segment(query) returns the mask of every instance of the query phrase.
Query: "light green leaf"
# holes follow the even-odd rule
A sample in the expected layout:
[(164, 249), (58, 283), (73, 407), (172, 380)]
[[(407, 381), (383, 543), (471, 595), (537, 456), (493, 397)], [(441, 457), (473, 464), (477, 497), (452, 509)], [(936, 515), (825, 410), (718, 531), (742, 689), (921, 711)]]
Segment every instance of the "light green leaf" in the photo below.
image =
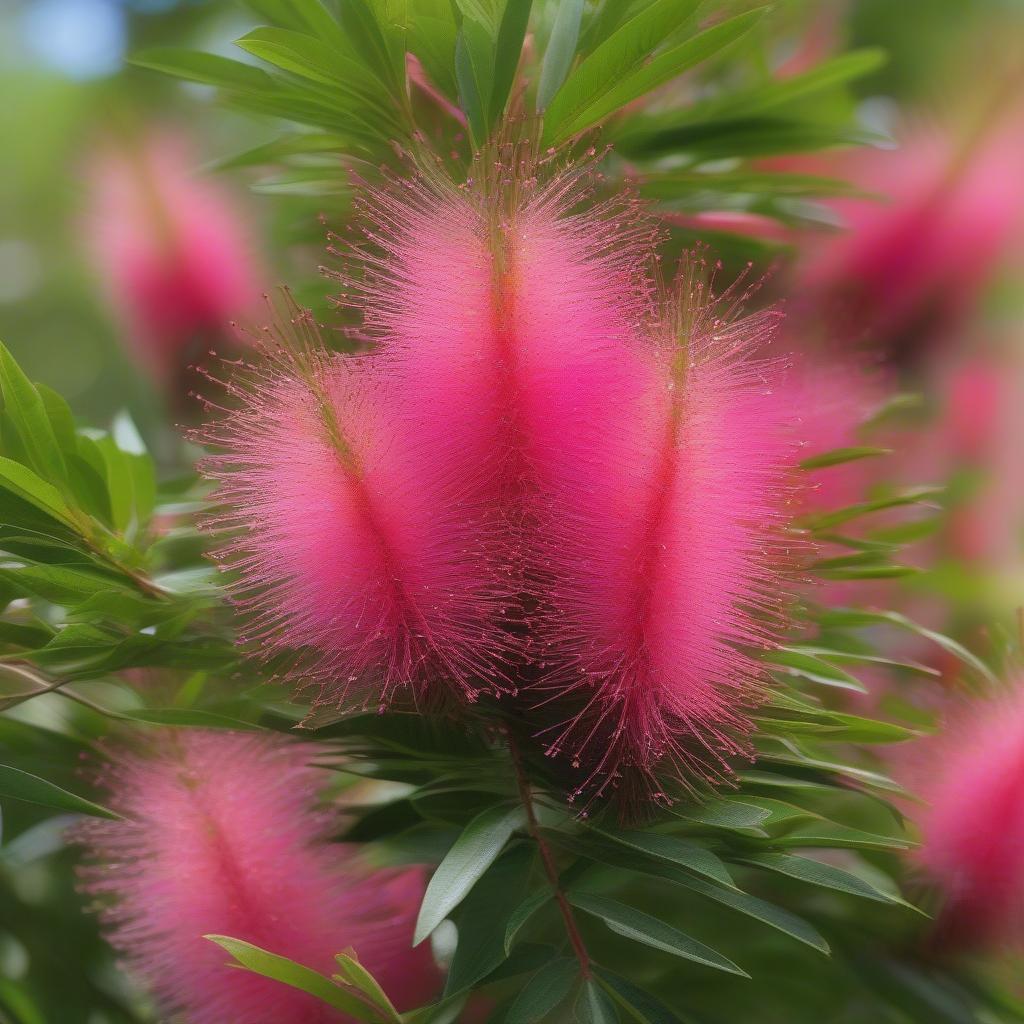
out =
[(571, 903), (579, 909), (598, 917), (613, 931), (624, 937), (662, 951), (733, 974), (749, 977), (741, 968), (720, 953), (655, 917), (608, 898), (591, 894), (571, 891), (567, 894)]
[(0, 456), (0, 485), (19, 497), (29, 502), (42, 511), (68, 525), (73, 525), (71, 513), (57, 488), (48, 483), (27, 467), (7, 457)]
[(145, 50), (132, 58), (132, 64), (188, 80), (218, 87), (230, 91), (240, 91), (244, 93), (271, 93), (274, 88), (273, 79), (264, 71), (251, 65), (213, 54), (181, 48), (161, 47)]
[(631, 78), (670, 33), (676, 30), (693, 15), (699, 5), (699, 0), (658, 0), (619, 28), (599, 45), (574, 71), (552, 98), (545, 113), (544, 141), (546, 145), (556, 144), (574, 134), (576, 123), (586, 119), (585, 113)]
[(16, 799), (69, 812), (117, 820), (121, 820), (121, 815), (101, 805), (70, 792), (44, 779), (11, 766), (0, 765), (0, 796)]
[(401, 1024), (401, 1018), (391, 1001), (380, 985), (359, 961), (353, 949), (351, 953), (347, 952), (337, 954), (335, 958), (342, 972), (336, 979), (357, 989), (374, 1005), (380, 1008), (383, 1018), (391, 1024)]
[(505, 1018), (505, 1024), (534, 1024), (545, 1019), (567, 996), (579, 971), (579, 963), (569, 958), (558, 958), (547, 964), (528, 981), (512, 1004)]
[(417, 945), (430, 935), (433, 931), (467, 895), (475, 883), (498, 857), (511, 835), (525, 824), (525, 810), (521, 807), (496, 806), (485, 810), (470, 822), (433, 874), (423, 899), (415, 930), (413, 944)]
[(584, 6), (584, 0), (560, 0), (553, 27), (543, 59), (537, 94), (537, 109), (543, 112), (564, 82), (574, 58)]
[(66, 477), (66, 467), (56, 433), (48, 415), (43, 398), (23, 372), (7, 348), (0, 343), (0, 389), (5, 409), (18, 431), (31, 467), (46, 481), (63, 481)]
[(324, 1003), (364, 1022), (372, 1022), (379, 1019), (379, 1014), (362, 1000), (347, 992), (318, 972), (247, 942), (226, 936), (209, 934), (203, 937), (222, 947), (244, 968), (254, 973), (303, 991)]

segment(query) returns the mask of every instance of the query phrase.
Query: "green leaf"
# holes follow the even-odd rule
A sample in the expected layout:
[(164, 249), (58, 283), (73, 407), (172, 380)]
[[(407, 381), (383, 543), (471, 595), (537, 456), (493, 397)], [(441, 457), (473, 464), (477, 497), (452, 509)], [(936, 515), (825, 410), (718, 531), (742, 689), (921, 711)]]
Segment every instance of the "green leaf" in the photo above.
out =
[(383, 26), (378, 19), (375, 8), (364, 0), (345, 0), (339, 10), (341, 25), (355, 53), (361, 57), (399, 103), (404, 102), (405, 81), (404, 46), (401, 55), (401, 65), (398, 59), (398, 54)]
[(857, 628), (881, 625), (890, 625), (916, 634), (932, 642), (970, 667), (991, 685), (998, 686), (998, 677), (981, 659), (951, 637), (923, 626), (897, 611), (879, 611), (843, 608), (830, 608), (823, 611), (818, 617), (820, 624), (827, 627)]
[(0, 765), (0, 795), (69, 812), (117, 820), (123, 820), (120, 814), (68, 791), (44, 779), (10, 766)]
[(495, 44), (493, 77), (489, 102), (489, 123), (493, 124), (501, 115), (505, 108), (514, 80), (521, 54), (533, 0), (507, 0)]
[(557, 91), (561, 88), (574, 58), (584, 6), (584, 0), (560, 0), (553, 27), (543, 59), (537, 94), (537, 110), (544, 111)]
[(499, 856), (511, 835), (525, 824), (525, 810), (521, 807), (497, 806), (484, 811), (470, 822), (433, 874), (423, 899), (416, 925), (413, 944), (418, 945), (457, 907), (476, 882)]
[(617, 1003), (629, 1012), (631, 1017), (640, 1024), (681, 1024), (680, 1019), (657, 999), (638, 988), (631, 982), (598, 965), (594, 970), (598, 981)]
[(504, 939), (504, 945), (505, 955), (509, 954), (518, 934), (534, 915), (538, 911), (550, 901), (554, 895), (550, 889), (546, 886), (536, 890), (518, 905), (509, 918), (506, 927)]
[(593, 978), (588, 978), (582, 985), (575, 1004), (574, 1013), (577, 1024), (618, 1024), (618, 1015), (613, 1001)]
[(560, 958), (552, 961), (530, 978), (512, 1004), (505, 1018), (505, 1024), (531, 1024), (541, 1021), (563, 1001), (568, 994), (579, 971), (579, 964), (571, 958)]
[(324, 1003), (365, 1022), (372, 1022), (378, 1019), (378, 1013), (364, 1002), (347, 992), (318, 972), (247, 942), (226, 936), (209, 934), (203, 937), (222, 947), (244, 968), (254, 973), (303, 991)]
[[(734, 42), (751, 29), (763, 14), (763, 9), (753, 10), (718, 23), (681, 44), (672, 47), (648, 60), (629, 58), (637, 52), (633, 45), (649, 45), (650, 40), (646, 33), (633, 34), (625, 48), (619, 48), (617, 40), (637, 22), (651, 23), (660, 4), (654, 4), (628, 23), (583, 62), (549, 106), (544, 138), (548, 144), (558, 144), (596, 124), (615, 111), (700, 63)], [(588, 88), (589, 94), (580, 94), (563, 105), (560, 98), (568, 89)], [(612, 66), (618, 66), (624, 57), (630, 67), (616, 75), (606, 66), (610, 55)], [(683, 8), (693, 10), (688, 2)]]
[(48, 483), (30, 469), (20, 463), (0, 455), (0, 486), (23, 499), (54, 518), (68, 525), (73, 525), (71, 513), (57, 488)]
[(471, 988), (500, 966), (508, 955), (506, 940), (512, 916), (526, 894), (529, 876), (535, 857), (535, 852), (531, 845), (518, 844), (505, 852), (476, 883), (454, 916), (458, 931), (458, 943), (446, 980), (445, 995), (450, 996)]
[[(477, 23), (466, 18), (462, 24), (457, 35), (455, 53), (455, 69), (461, 107), (466, 116), (471, 137), (475, 145), (481, 145), (486, 135), (486, 128), (484, 108), (485, 99), (489, 94), (489, 80), (482, 77), (486, 72), (480, 65), (487, 57), (477, 56), (481, 49), (480, 35), (482, 31)], [(482, 44), (485, 49), (489, 44), (488, 37), (484, 36)]]
[(791, 675), (804, 678), (812, 682), (860, 693), (868, 693), (867, 688), (850, 674), (813, 654), (809, 654), (795, 647), (779, 647), (768, 650), (764, 655), (765, 661), (775, 666), (783, 667)]
[(831, 865), (807, 858), (781, 853), (747, 854), (736, 859), (740, 862), (759, 867), (817, 886), (879, 902), (909, 906), (901, 897), (880, 890), (858, 876)]
[(132, 58), (132, 64), (188, 80), (244, 93), (261, 93), (274, 91), (274, 81), (266, 72), (249, 64), (212, 54), (181, 48), (162, 47), (145, 50)]
[(682, 805), (674, 811), (679, 818), (700, 824), (744, 832), (759, 831), (763, 823), (768, 816), (761, 807), (737, 799), (725, 798), (693, 806)]
[(744, 892), (710, 884), (700, 879), (676, 871), (670, 873), (662, 871), (661, 876), (749, 917), (753, 918), (825, 954), (830, 952), (829, 944), (813, 925), (803, 919), (776, 905)]
[(337, 954), (335, 958), (343, 974), (334, 978), (358, 989), (371, 1003), (380, 1009), (385, 1020), (392, 1024), (402, 1024), (401, 1019), (396, 1009), (380, 985), (355, 956), (346, 952)]
[(199, 709), (181, 708), (145, 708), (141, 709), (119, 712), (118, 717), (146, 724), (174, 727), (193, 728), (208, 728), (232, 730), (257, 730), (261, 727), (251, 723)]
[(66, 477), (66, 467), (58, 440), (41, 395), (24, 374), (7, 348), (0, 342), (0, 390), (6, 411), (18, 430), (30, 466), (45, 480), (63, 481)]
[(830, 467), (872, 457), (885, 456), (892, 453), (891, 449), (867, 446), (857, 446), (834, 449), (803, 460), (799, 464), (801, 469), (812, 470)]
[(745, 977), (750, 977), (733, 962), (718, 952), (657, 918), (606, 897), (585, 893), (570, 891), (567, 895), (570, 902), (579, 909), (598, 917), (614, 932), (626, 938), (665, 952), (720, 970)]
[[(675, 837), (654, 833), (634, 831), (624, 831), (616, 832), (593, 828), (595, 832), (607, 839), (661, 860), (684, 867), (724, 885), (735, 888), (735, 884), (719, 857), (705, 848)], [(759, 821), (768, 815), (762, 813)]]
[(586, 112), (629, 80), (670, 33), (676, 30), (693, 15), (699, 5), (699, 0), (658, 0), (618, 29), (584, 59), (553, 97), (545, 112), (544, 145), (556, 144), (574, 134), (578, 122), (586, 119)]

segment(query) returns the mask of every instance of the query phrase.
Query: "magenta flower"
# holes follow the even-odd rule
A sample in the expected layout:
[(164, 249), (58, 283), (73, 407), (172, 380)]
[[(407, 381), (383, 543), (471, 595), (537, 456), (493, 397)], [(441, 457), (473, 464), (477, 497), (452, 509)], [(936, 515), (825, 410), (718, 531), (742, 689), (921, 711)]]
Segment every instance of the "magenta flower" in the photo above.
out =
[(1024, 934), (1024, 801), (1020, 800), (1024, 777), (1024, 692), (1018, 686), (1012, 693), (975, 708), (951, 723), (938, 738), (930, 741), (929, 756), (919, 770), (918, 793), (928, 804), (920, 819), (923, 844), (917, 856), (929, 876), (942, 887), (946, 900), (939, 919), (940, 936), (959, 947), (1019, 940)]
[(545, 547), (551, 578), (550, 613), (540, 624), (548, 667), (538, 687), (560, 703), (573, 696), (578, 709), (549, 733), (549, 753), (565, 751), (585, 774), (576, 794), (615, 788), (624, 773), (660, 798), (659, 777), (670, 774), (687, 786), (719, 781), (728, 773), (727, 757), (744, 751), (745, 708), (756, 702), (763, 675), (755, 651), (776, 634), (788, 568), (781, 531), (793, 482), (788, 473), (795, 461), (788, 405), (782, 401), (783, 365), (758, 355), (774, 338), (780, 315), (772, 311), (743, 316), (733, 289), (716, 300), (703, 276), (700, 258), (690, 258), (655, 330), (654, 358), (641, 379), (644, 387), (619, 397), (609, 438), (585, 460), (577, 460), (553, 493), (556, 510)]
[(899, 150), (859, 150), (832, 169), (875, 197), (838, 199), (833, 205), (848, 229), (809, 246), (800, 267), (799, 291), (809, 295), (824, 316), (829, 333), (870, 344), (901, 363), (948, 337), (976, 302), (983, 287), (1018, 232), (1024, 210), (1024, 146), (1020, 141), (1019, 116), (996, 120), (969, 144), (924, 130), (908, 136)]
[(543, 183), (512, 162), (491, 180), (458, 189), (433, 171), (369, 196), (355, 266), (350, 262), (343, 300), (361, 313), (372, 354), (346, 357), (317, 353), (310, 319), (297, 311), (287, 332), (304, 337), (300, 352), (233, 388), (242, 406), (202, 436), (221, 448), (206, 468), (221, 484), (221, 558), (235, 573), (235, 597), (250, 622), (245, 634), (269, 655), (298, 651), (297, 675), (320, 682), (322, 701), (389, 700), (407, 686), (416, 697), (522, 692), (528, 726), (549, 748), (590, 769), (581, 788), (602, 791), (630, 768), (650, 791), (662, 766), (682, 778), (720, 779), (728, 756), (745, 748), (740, 737), (761, 676), (755, 650), (775, 635), (790, 562), (782, 538), (793, 465), (792, 412), (778, 394), (783, 368), (759, 354), (775, 335), (777, 312), (744, 316), (736, 288), (716, 301), (693, 263), (660, 313), (654, 300), (652, 228), (629, 198), (580, 209), (588, 187), (573, 169)]
[(151, 135), (140, 142), (102, 148), (93, 157), (87, 171), (87, 206), (84, 225), (85, 239), (121, 324), (126, 349), (165, 391), (177, 396), (187, 391), (183, 375), (187, 365), (230, 337), (229, 321), (252, 310), (262, 287), (252, 234), (232, 196), (218, 184), (195, 176), (196, 161), (183, 137), (169, 133)]
[(323, 1024), (345, 1018), (298, 990), (226, 965), (227, 954), (203, 935), (223, 934), (242, 939), (327, 974), (337, 971), (333, 956), (351, 946), (400, 1008), (411, 1008), (430, 998), (437, 978), (429, 953), (411, 948), (412, 926), (424, 885), (418, 871), (368, 872), (345, 847), (327, 843), (333, 817), (314, 808), (321, 782), (319, 770), (307, 765), (316, 748), (264, 736), (196, 731), (176, 732), (146, 754), (117, 753), (104, 778), (110, 806), (124, 816), (124, 821), (89, 821), (77, 833), (90, 858), (82, 872), (86, 891), (96, 898), (112, 944), (156, 997), (165, 1014), (181, 1013), (190, 1024)]

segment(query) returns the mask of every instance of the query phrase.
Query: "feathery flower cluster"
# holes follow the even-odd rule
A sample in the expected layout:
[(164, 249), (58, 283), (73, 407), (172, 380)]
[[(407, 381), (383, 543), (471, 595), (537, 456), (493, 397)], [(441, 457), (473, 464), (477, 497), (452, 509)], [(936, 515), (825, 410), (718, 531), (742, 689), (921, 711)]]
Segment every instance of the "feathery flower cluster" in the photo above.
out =
[(923, 842), (917, 857), (927, 872), (944, 890), (945, 904), (939, 919), (939, 934), (946, 942), (966, 947), (1024, 939), (1024, 802), (1020, 797), (1024, 776), (1024, 690), (1019, 685), (1009, 694), (977, 707), (944, 730), (937, 738), (925, 741), (930, 749), (926, 771), (921, 770), (917, 791), (928, 805), (920, 820)]
[(94, 154), (88, 169), (88, 206), (83, 227), (86, 241), (103, 278), (113, 306), (122, 322), (126, 347), (161, 388), (173, 396), (184, 396), (188, 389), (183, 375), (188, 365), (215, 343), (228, 337), (230, 320), (249, 311), (261, 291), (251, 235), (231, 196), (220, 187), (197, 179), (193, 174), (194, 160), (184, 139), (170, 132), (156, 133), (136, 143), (102, 148)]
[(178, 731), (147, 754), (117, 753), (106, 771), (108, 802), (125, 820), (90, 820), (76, 832), (91, 857), (83, 872), (85, 890), (98, 899), (111, 942), (154, 993), (165, 1013), (182, 1013), (190, 1024), (324, 1024), (345, 1019), (306, 994), (257, 975), (228, 967), (226, 952), (202, 936), (218, 933), (248, 941), (326, 974), (337, 970), (333, 957), (350, 946), (402, 1009), (418, 1006), (431, 996), (437, 977), (428, 950), (411, 948), (413, 921), (424, 886), (419, 871), (369, 873), (343, 848), (327, 843), (333, 817), (315, 809), (321, 771), (307, 764), (316, 747), (259, 736), (199, 731)]
[(794, 450), (779, 389), (783, 366), (763, 355), (777, 328), (777, 313), (742, 314), (740, 289), (712, 297), (700, 257), (691, 257), (671, 294), (659, 299), (651, 276), (655, 231), (629, 196), (593, 203), (578, 167), (547, 177), (512, 152), (461, 188), (432, 169), (367, 196), (362, 237), (350, 247), (343, 302), (360, 311), (371, 353), (337, 357), (318, 347), (308, 316), (293, 314), (301, 348), (229, 386), (242, 406), (199, 436), (217, 450), (205, 467), (222, 484), (213, 529), (224, 534), (219, 557), (236, 574), (235, 597), (250, 618), (247, 636), (269, 654), (301, 650), (297, 671), (319, 682), (323, 701), (389, 699), (406, 687), (418, 698), (523, 692), (550, 755), (566, 755), (584, 780), (575, 791), (604, 792), (628, 769), (656, 794), (662, 769), (689, 785), (719, 779), (746, 726), (743, 708), (756, 695), (760, 673), (755, 648), (773, 637), (788, 564), (780, 543)]

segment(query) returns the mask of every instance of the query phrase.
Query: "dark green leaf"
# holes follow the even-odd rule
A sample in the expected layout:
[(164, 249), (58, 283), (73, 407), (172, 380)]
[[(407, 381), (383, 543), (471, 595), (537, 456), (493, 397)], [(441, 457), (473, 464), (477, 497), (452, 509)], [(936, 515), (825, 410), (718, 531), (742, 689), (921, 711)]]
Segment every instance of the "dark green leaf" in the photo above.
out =
[(121, 820), (121, 816), (111, 810), (68, 791), (44, 779), (10, 766), (0, 765), (0, 795), (69, 812), (117, 820)]
[(659, 1001), (627, 980), (602, 967), (595, 967), (596, 975), (603, 988), (610, 994), (617, 1003), (629, 1012), (630, 1016), (641, 1024), (682, 1024), (679, 1018)]
[(866, 446), (857, 446), (834, 449), (801, 461), (800, 467), (805, 470), (811, 470), (824, 468), (847, 463), (871, 457), (883, 456), (891, 454), (891, 449)]
[(568, 994), (579, 971), (579, 963), (569, 958), (559, 958), (546, 965), (531, 978), (519, 993), (506, 1015), (506, 1024), (532, 1024), (542, 1020), (562, 1002)]
[(553, 897), (553, 892), (545, 885), (535, 891), (519, 904), (508, 919), (504, 939), (504, 949), (507, 956), (509, 954), (520, 930), (527, 924), (534, 914), (549, 902)]
[(574, 1011), (577, 1024), (617, 1024), (618, 1018), (614, 1003), (606, 993), (594, 979), (588, 978), (582, 985), (576, 1001)]
[(501, 115), (505, 108), (519, 62), (533, 0), (506, 0), (505, 6), (495, 45), (493, 78), (489, 100), (489, 121), (492, 125)]
[(20, 463), (0, 455), (0, 486), (30, 503), (42, 511), (56, 519), (69, 525), (73, 523), (71, 513), (57, 488), (48, 483), (30, 469)]
[(611, 930), (624, 937), (662, 951), (733, 974), (749, 977), (741, 968), (718, 952), (659, 919), (617, 901), (588, 893), (571, 891), (566, 895), (574, 906), (603, 920)]
[(472, 987), (502, 964), (508, 955), (506, 937), (511, 917), (527, 892), (527, 882), (534, 859), (534, 849), (526, 844), (520, 844), (506, 851), (476, 883), (454, 915), (458, 931), (458, 943), (447, 978), (445, 995), (450, 996)]
[(737, 860), (814, 885), (880, 902), (909, 906), (901, 897), (881, 891), (858, 876), (831, 865), (807, 858), (779, 853), (748, 854)]
[[(700, 846), (676, 837), (647, 832), (631, 831), (614, 831), (595, 828), (593, 830), (606, 839), (622, 844), (657, 859), (681, 866), (730, 887), (736, 886), (724, 864), (714, 853)], [(758, 820), (762, 820), (767, 814), (761, 814)]]

